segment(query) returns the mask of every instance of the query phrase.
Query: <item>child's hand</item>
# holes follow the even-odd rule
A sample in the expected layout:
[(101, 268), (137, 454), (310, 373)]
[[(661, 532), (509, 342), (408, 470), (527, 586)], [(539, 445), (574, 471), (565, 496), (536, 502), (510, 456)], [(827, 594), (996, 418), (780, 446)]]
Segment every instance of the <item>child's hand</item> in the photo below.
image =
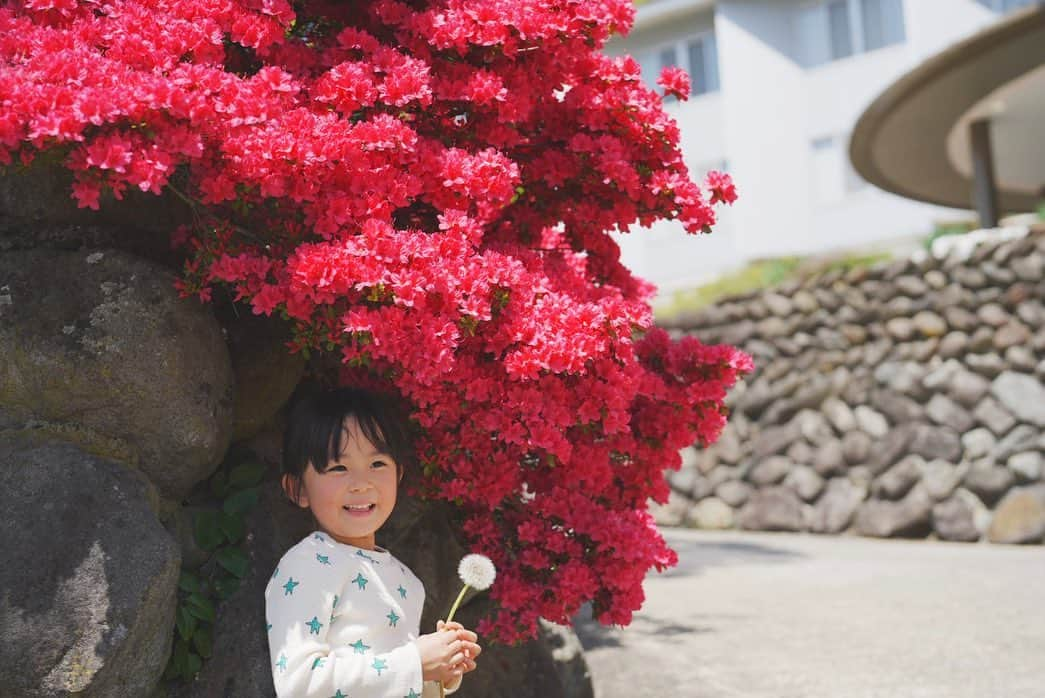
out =
[[(441, 620), (437, 622), (437, 631), (449, 630), (464, 634), (463, 638), (472, 643), (477, 642), (477, 635), (456, 621), (450, 621), (448, 624)], [(481, 647), (476, 643), (475, 647), (477, 651), (473, 653), (466, 651), (464, 661), (458, 665), (464, 671), (461, 673), (468, 673), (476, 669), (475, 657), (481, 652)]]
[(455, 682), (465, 673), (475, 668), (474, 658), (481, 652), (481, 648), (475, 641), (478, 637), (455, 622), (447, 625), (440, 622), (437, 632), (420, 636), (415, 642), (421, 658), (423, 679), (439, 681), (445, 684)]

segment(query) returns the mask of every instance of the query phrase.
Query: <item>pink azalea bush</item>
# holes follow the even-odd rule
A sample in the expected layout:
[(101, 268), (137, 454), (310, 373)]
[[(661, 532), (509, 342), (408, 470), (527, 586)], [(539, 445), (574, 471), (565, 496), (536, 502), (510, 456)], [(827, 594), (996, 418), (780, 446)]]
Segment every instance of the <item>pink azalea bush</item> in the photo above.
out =
[[(333, 2), (262, 0), (0, 0), (0, 163), (31, 162), (38, 153), (54, 150), (76, 177), (71, 196), (91, 209), (133, 187), (158, 194), (168, 188), (195, 207), (196, 222), (171, 234), (187, 254), (180, 290), (207, 301), (215, 284), (225, 284), (257, 313), (279, 313), (294, 326), (291, 351), (340, 352), (344, 381), (383, 385), (407, 398), (422, 429), (423, 495), (457, 504), (469, 546), (493, 559), (499, 572), (492, 594), (498, 609), (478, 629), (507, 641), (533, 635), (538, 617), (564, 623), (588, 600), (603, 623), (627, 624), (643, 599), (641, 580), (650, 568), (662, 569), (676, 562), (647, 513), (647, 500), (666, 501), (663, 469), (679, 466), (678, 448), (716, 440), (727, 416), (722, 399), (751, 359), (729, 346), (706, 346), (691, 337), (676, 342), (651, 325), (651, 286), (628, 273), (608, 232), (665, 218), (679, 219), (690, 234), (710, 231), (716, 202), (732, 203), (736, 195), (728, 175), (712, 172), (702, 188), (693, 182), (680, 156), (678, 127), (663, 111), (662, 98), (642, 85), (637, 62), (600, 53), (610, 34), (627, 32), (635, 13), (629, 0), (468, 0)], [(659, 84), (681, 99), (690, 92), (686, 74), (670, 69)]]

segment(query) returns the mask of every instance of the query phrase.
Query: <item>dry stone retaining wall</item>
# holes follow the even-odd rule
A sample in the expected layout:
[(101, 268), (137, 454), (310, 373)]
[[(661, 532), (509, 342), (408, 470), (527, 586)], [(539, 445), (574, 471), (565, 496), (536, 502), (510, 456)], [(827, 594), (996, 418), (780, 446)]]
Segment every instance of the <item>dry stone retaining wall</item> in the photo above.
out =
[(1045, 231), (1033, 230), (1026, 238), (979, 244), (968, 257), (898, 261), (876, 267), (830, 272), (763, 292), (732, 298), (670, 327), (675, 334), (693, 334), (706, 343), (733, 343), (753, 355), (757, 369), (729, 398), (732, 415), (718, 444), (683, 451), (683, 468), (668, 475), (673, 498), (655, 512), (660, 523), (701, 527), (848, 533), (879, 537), (935, 537), (943, 540), (1041, 544), (1045, 537)]

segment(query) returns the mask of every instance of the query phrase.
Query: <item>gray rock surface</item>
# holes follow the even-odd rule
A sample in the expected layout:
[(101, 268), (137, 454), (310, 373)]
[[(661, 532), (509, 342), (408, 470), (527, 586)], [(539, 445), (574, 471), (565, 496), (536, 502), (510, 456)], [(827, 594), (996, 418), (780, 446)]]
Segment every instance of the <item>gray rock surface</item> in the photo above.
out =
[(867, 495), (867, 489), (856, 484), (847, 478), (831, 478), (827, 484), (826, 490), (813, 507), (813, 514), (810, 526), (812, 531), (820, 533), (840, 533), (848, 527), (860, 505)]
[(0, 284), (9, 300), (0, 306), (0, 353), (7, 367), (0, 374), (0, 427), (42, 423), (55, 436), (75, 441), (96, 452), (137, 463), (166, 497), (179, 498), (214, 469), (225, 451), (231, 435), (233, 374), (220, 328), (207, 307), (192, 299), (179, 299), (170, 272), (140, 259), (116, 251), (68, 252), (39, 250), (13, 252), (0, 256)]
[(740, 527), (748, 530), (781, 531), (797, 531), (802, 529), (802, 502), (791, 489), (779, 485), (755, 490), (749, 500), (739, 512), (737, 521)]
[(860, 534), (875, 537), (925, 537), (931, 530), (932, 501), (923, 486), (916, 486), (901, 501), (868, 500), (861, 505), (856, 515), (855, 524), (857, 530)]
[(0, 435), (0, 471), (6, 484), (0, 496), (0, 524), (5, 532), (0, 541), (4, 564), (0, 569), (0, 628), (0, 685), (5, 695), (22, 696), (76, 695), (105, 697), (147, 695), (160, 678), (166, 664), (172, 640), (179, 564), (178, 547), (160, 524), (148, 502), (156, 497), (143, 477), (118, 462), (87, 454), (72, 444), (45, 440), (39, 432), (6, 432)]
[(1022, 421), (1040, 427), (1045, 427), (1045, 386), (1031, 375), (1009, 371), (1005, 371), (998, 376), (991, 385), (991, 392), (1005, 408)]
[(1015, 489), (1004, 498), (997, 508), (988, 531), (988, 537), (994, 543), (1041, 543), (1045, 537), (1045, 484), (1035, 486)]

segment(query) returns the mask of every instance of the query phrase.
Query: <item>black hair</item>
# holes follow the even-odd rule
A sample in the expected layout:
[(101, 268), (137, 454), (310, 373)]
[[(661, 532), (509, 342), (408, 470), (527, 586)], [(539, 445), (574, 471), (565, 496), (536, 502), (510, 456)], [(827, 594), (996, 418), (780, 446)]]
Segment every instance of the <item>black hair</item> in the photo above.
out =
[(337, 459), (342, 449), (343, 424), (346, 417), (353, 417), (358, 424), (361, 432), (378, 450), (392, 456), (401, 475), (404, 468), (411, 468), (417, 465), (410, 426), (402, 407), (388, 396), (357, 389), (343, 388), (306, 394), (297, 400), (290, 409), (283, 440), (282, 473), (291, 476), (292, 488), (291, 499), (296, 502), (305, 469), (310, 466), (321, 473), (329, 461)]

